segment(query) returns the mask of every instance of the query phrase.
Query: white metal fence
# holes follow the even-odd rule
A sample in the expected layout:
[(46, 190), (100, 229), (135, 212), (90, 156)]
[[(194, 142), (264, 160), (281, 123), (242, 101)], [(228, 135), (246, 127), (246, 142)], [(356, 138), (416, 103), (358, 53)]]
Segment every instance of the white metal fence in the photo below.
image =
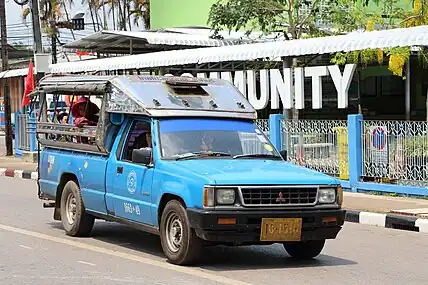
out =
[(410, 122), (406, 121), (364, 121), (363, 134), (363, 176), (383, 180), (388, 180), (387, 182), (406, 185), (421, 186), (428, 187), (428, 126), (427, 122), (419, 121)]
[(269, 120), (267, 119), (257, 119), (255, 122), (255, 123), (267, 136), (269, 133)]
[[(243, 153), (249, 154), (250, 153), (267, 153), (266, 149), (260, 144), (256, 134), (246, 134), (241, 136), (242, 143)], [(267, 137), (269, 136), (269, 120), (267, 119), (259, 119), (254, 122)]]
[(288, 160), (299, 165), (305, 166), (315, 170), (320, 171), (333, 176), (340, 176), (341, 179), (348, 179), (348, 165), (347, 124), (347, 120), (300, 120), (296, 121), (290, 120), (282, 120), (282, 132), (284, 136), (283, 143), (283, 149), (287, 150)]

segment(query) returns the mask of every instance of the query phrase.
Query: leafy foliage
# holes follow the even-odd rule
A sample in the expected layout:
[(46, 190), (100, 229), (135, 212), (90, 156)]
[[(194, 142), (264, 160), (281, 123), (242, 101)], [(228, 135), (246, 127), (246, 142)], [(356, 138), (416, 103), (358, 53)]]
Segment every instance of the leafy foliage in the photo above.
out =
[(305, 0), (220, 0), (211, 7), (208, 21), (213, 28), (218, 31), (224, 28), (230, 31), (235, 30), (246, 29), (248, 35), (254, 31), (260, 31), (265, 34), (269, 34), (273, 32), (280, 32), (288, 39), (296, 39), (308, 34), (312, 34), (316, 36), (320, 34), (324, 34), (314, 23), (322, 19), (319, 7), (320, 0), (315, 0), (311, 1)]
[[(252, 31), (261, 31), (264, 35), (276, 32), (282, 33), (287, 40), (335, 34), (341, 34), (359, 30), (370, 31), (377, 29), (386, 29), (402, 27), (411, 27), (428, 24), (428, 0), (378, 0), (371, 2), (364, 0), (218, 0), (211, 8), (209, 15), (208, 23), (217, 31), (225, 29), (229, 31), (245, 29), (249, 35)], [(396, 47), (387, 49), (369, 49), (344, 53), (340, 52), (331, 55), (331, 61), (336, 64), (359, 63), (365, 66), (376, 62), (382, 64), (387, 58), (389, 67), (394, 75), (403, 76), (403, 69), (411, 53), (410, 47)], [(425, 48), (419, 50), (420, 59), (425, 62), (428, 57)], [(405, 9), (413, 5), (413, 9)]]

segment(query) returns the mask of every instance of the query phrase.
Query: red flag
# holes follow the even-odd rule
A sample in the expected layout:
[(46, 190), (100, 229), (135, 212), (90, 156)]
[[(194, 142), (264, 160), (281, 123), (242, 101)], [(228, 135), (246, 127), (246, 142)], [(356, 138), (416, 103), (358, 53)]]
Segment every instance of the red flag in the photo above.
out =
[(25, 82), (24, 95), (22, 101), (22, 107), (24, 107), (30, 104), (31, 100), (27, 95), (31, 93), (35, 88), (34, 75), (33, 70), (34, 68), (32, 60), (30, 59), (27, 76), (25, 78)]

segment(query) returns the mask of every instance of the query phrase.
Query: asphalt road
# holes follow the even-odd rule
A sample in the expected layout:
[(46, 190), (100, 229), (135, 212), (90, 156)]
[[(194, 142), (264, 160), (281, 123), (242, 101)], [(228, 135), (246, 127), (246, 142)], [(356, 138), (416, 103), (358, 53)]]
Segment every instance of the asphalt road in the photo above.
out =
[(37, 189), (34, 181), (0, 177), (0, 284), (103, 284), (175, 284), (201, 284), (208, 285), (215, 284), (238, 285), (261, 284), (326, 285), (345, 284), (349, 285), (404, 284), (428, 284), (428, 272), (426, 262), (428, 255), (428, 235), (417, 233), (347, 223), (337, 240), (328, 241), (322, 255), (315, 260), (307, 262), (295, 262), (290, 260), (281, 246), (245, 247), (234, 248), (222, 247), (207, 248), (201, 265), (196, 267), (181, 267), (172, 265), (166, 262), (161, 250), (158, 237), (131, 229), (114, 223), (99, 222), (95, 225), (93, 237), (82, 239), (66, 237), (60, 223), (52, 220), (52, 209), (43, 209), (41, 202), (37, 198)]

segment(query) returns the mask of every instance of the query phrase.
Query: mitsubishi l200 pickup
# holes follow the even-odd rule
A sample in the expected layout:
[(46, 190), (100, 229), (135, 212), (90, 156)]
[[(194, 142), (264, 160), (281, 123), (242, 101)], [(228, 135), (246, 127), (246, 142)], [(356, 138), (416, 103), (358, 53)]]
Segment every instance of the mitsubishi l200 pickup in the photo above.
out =
[(68, 236), (90, 236), (96, 218), (120, 223), (159, 235), (163, 251), (168, 260), (174, 264), (185, 265), (197, 262), (205, 245), (263, 245), (280, 243), (292, 258), (310, 259), (320, 254), (327, 239), (335, 239), (344, 222), (345, 211), (341, 207), (343, 196), (339, 181), (333, 177), (287, 162), (284, 153), (276, 149), (256, 124), (257, 112), (232, 83), (219, 79), (126, 75), (111, 76), (71, 75), (44, 77), (30, 96), (35, 102), (41, 93), (53, 94), (57, 101), (63, 96), (77, 96), (69, 108), (73, 121), (57, 123), (39, 117), (37, 133), (40, 148), (39, 159), (38, 198), (44, 201), (44, 207), (54, 207), (53, 219), (61, 222)]

